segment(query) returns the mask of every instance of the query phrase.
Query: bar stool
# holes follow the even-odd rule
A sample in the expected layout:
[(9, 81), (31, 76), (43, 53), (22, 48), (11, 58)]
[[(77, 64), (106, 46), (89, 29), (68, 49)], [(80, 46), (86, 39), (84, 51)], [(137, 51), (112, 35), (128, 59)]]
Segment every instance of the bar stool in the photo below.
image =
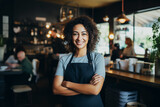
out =
[(14, 99), (15, 107), (22, 106), (31, 106), (32, 104), (32, 88), (28, 85), (14, 85), (12, 88), (14, 95)]

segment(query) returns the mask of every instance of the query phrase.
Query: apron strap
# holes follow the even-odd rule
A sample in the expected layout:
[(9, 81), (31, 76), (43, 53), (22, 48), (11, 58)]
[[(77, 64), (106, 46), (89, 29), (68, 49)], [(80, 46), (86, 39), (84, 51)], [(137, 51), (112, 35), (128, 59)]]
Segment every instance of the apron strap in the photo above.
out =
[[(92, 64), (92, 60), (90, 54), (90, 52), (87, 52), (88, 63), (91, 64)], [(70, 64), (74, 56), (74, 53), (73, 53), (71, 58), (69, 62), (69, 64)]]
[(73, 53), (71, 58), (69, 62), (70, 65), (73, 58), (74, 54), (75, 53)]
[(92, 60), (91, 57), (90, 52), (87, 52), (88, 63), (91, 64), (92, 64)]

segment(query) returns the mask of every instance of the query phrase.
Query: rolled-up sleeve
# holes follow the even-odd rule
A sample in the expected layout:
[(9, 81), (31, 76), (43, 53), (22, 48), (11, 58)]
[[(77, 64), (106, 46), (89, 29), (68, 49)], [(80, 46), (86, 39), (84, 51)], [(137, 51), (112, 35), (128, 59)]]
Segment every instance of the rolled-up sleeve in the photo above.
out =
[(64, 76), (64, 68), (63, 64), (64, 66), (63, 61), (61, 57), (58, 63), (58, 64), (55, 75), (62, 76)]
[(95, 73), (97, 73), (99, 75), (103, 76), (105, 79), (105, 68), (104, 57), (100, 54), (98, 54), (95, 59)]

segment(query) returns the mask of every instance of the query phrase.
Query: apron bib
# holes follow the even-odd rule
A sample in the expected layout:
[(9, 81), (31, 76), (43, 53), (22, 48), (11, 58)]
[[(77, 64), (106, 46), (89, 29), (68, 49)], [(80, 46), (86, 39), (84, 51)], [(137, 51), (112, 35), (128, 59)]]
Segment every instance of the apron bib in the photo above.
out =
[[(69, 81), (82, 84), (88, 84), (92, 78), (94, 74), (93, 66), (92, 65), (92, 61), (90, 55), (90, 53), (87, 53), (88, 63), (71, 63), (71, 62), (73, 58), (74, 54), (72, 56), (67, 66), (66, 70), (64, 74), (64, 79), (65, 81)], [(103, 107), (103, 105), (101, 99), (100, 94), (96, 95), (90, 95), (78, 94), (80, 95), (70, 96), (64, 96), (64, 100), (63, 107)]]

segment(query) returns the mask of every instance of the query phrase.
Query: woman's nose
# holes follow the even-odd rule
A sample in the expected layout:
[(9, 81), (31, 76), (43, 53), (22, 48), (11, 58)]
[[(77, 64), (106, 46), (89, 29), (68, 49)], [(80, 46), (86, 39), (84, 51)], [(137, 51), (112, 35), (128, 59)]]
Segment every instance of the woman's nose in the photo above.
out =
[(80, 33), (77, 39), (80, 40), (82, 39), (82, 35)]

